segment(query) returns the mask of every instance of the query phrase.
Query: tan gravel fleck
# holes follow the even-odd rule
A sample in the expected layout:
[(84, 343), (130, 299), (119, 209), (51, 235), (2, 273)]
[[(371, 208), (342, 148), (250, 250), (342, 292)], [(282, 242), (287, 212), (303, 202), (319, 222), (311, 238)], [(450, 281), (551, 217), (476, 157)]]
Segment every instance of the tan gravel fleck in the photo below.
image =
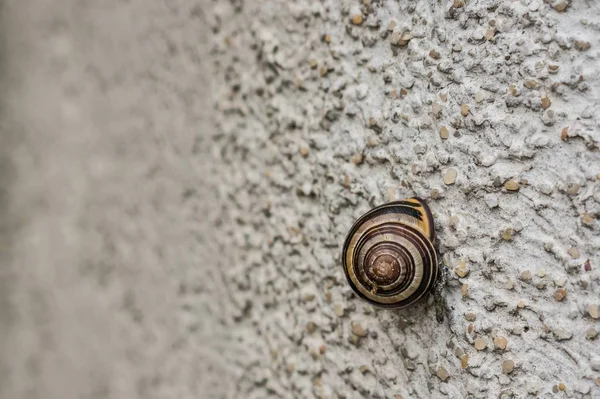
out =
[(448, 168), (444, 174), (443, 179), (444, 183), (447, 185), (451, 185), (455, 183), (457, 176), (457, 170), (454, 168)]
[(391, 202), (397, 200), (397, 192), (396, 188), (390, 187), (389, 187), (387, 191), (387, 198), (388, 202)]
[(356, 165), (358, 165), (362, 163), (363, 161), (363, 155), (360, 153), (355, 153), (352, 158), (352, 162)]
[(455, 273), (461, 278), (463, 278), (467, 276), (469, 272), (469, 270), (464, 260), (460, 260), (462, 261), (459, 261), (457, 266), (455, 269)]
[(488, 41), (492, 39), (494, 39), (493, 38), (495, 34), (495, 29), (494, 29), (491, 28), (486, 30), (485, 37)]
[(409, 41), (413, 38), (412, 34), (410, 32), (406, 32), (401, 35), (400, 39), (397, 44), (401, 46), (403, 46), (407, 45)]
[(516, 181), (511, 179), (512, 180), (508, 180), (504, 185), (505, 189), (509, 191), (517, 191), (520, 189), (520, 185)]
[(392, 31), (393, 31), (397, 24), (395, 20), (392, 20), (388, 23), (387, 30), (391, 32)]
[(367, 335), (367, 330), (364, 329), (363, 326), (360, 325), (360, 323), (352, 323), (352, 334), (356, 335), (358, 337), (366, 337)]
[(349, 188), (350, 187), (351, 179), (348, 173), (345, 173), (343, 183), (342, 183), (345, 188)]
[(553, 332), (554, 338), (558, 341), (563, 341), (570, 340), (574, 334), (570, 331), (562, 328), (557, 327), (552, 329), (552, 334)]
[(560, 66), (558, 65), (548, 65), (548, 69), (550, 73), (554, 73), (558, 72), (558, 71), (560, 68)]
[(575, 40), (574, 43), (575, 48), (580, 51), (586, 51), (590, 49), (591, 47), (591, 43), (587, 41)]
[(402, 34), (394, 35), (392, 35), (392, 39), (395, 44), (399, 46), (405, 46), (409, 43), (413, 36), (410, 32), (403, 32)]
[(593, 340), (600, 334), (595, 328), (591, 327), (590, 328), (586, 330), (586, 339), (591, 340)]
[[(459, 218), (455, 215), (451, 215), (448, 220), (448, 225), (453, 229), (455, 229), (459, 222)], [(462, 263), (466, 264), (467, 263), (463, 260), (461, 260), (460, 259), (459, 264)]]
[(545, 269), (539, 269), (536, 273), (537, 276), (541, 278), (544, 278), (547, 274), (547, 273)]
[(436, 119), (439, 119), (440, 117), (441, 111), (441, 107), (438, 103), (434, 102), (432, 105), (432, 109), (433, 115)]
[(565, 288), (559, 288), (555, 291), (554, 295), (554, 299), (557, 301), (561, 301), (567, 296), (567, 292)]
[(306, 325), (306, 329), (309, 334), (312, 334), (316, 329), (316, 324), (313, 322), (308, 322)]
[(441, 58), (440, 53), (435, 50), (431, 50), (429, 53), (429, 57), (433, 58), (431, 59), (435, 59), (437, 60)]
[(443, 139), (447, 139), (449, 136), (449, 132), (447, 127), (443, 126), (440, 129), (440, 137)]
[(505, 374), (509, 374), (513, 372), (515, 364), (513, 360), (504, 360), (502, 364), (502, 373)]
[(525, 80), (523, 84), (523, 86), (529, 89), (537, 89), (539, 86), (539, 82), (535, 80), (531, 79), (529, 80)]
[(563, 287), (566, 283), (567, 280), (566, 279), (564, 276), (556, 276), (554, 280), (554, 284), (559, 287)]
[(515, 335), (519, 335), (519, 336), (523, 334), (524, 328), (523, 330), (523, 326), (516, 326), (512, 328), (511, 332)]
[(327, 76), (328, 72), (329, 74), (329, 69), (326, 65), (322, 65), (320, 69), (319, 70), (320, 76), (323, 77)]
[(302, 300), (306, 302), (309, 302), (315, 299), (315, 295), (313, 294), (307, 294), (302, 297)]
[(521, 309), (525, 307), (525, 304), (524, 300), (520, 300), (517, 304), (517, 308)]
[(485, 349), (487, 346), (487, 341), (485, 338), (481, 337), (474, 339), (474, 347), (478, 350), (480, 351)]
[(567, 251), (570, 256), (574, 259), (578, 259), (580, 257), (580, 253), (577, 247), (572, 247)]
[(566, 127), (561, 130), (561, 140), (563, 141), (567, 141), (568, 139), (568, 127)]
[(507, 340), (505, 337), (501, 336), (496, 336), (494, 339), (494, 345), (497, 349), (504, 350), (506, 349), (507, 345)]
[(468, 116), (470, 109), (468, 105), (466, 104), (462, 104), (461, 107), (461, 115), (464, 117)]
[(541, 105), (543, 109), (545, 109), (549, 108), (551, 104), (551, 99), (545, 96), (541, 98)]
[(353, 334), (359, 337), (366, 337), (367, 335), (367, 330), (364, 329), (361, 324), (357, 323), (352, 323), (351, 330)]
[(303, 157), (307, 157), (309, 153), (309, 148), (307, 147), (301, 147), (300, 149), (300, 153)]
[(593, 318), (594, 319), (598, 319), (600, 316), (599, 306), (596, 304), (591, 304), (587, 306), (586, 310), (589, 316)]
[(568, 3), (564, 0), (562, 0), (560, 1), (554, 5), (554, 9), (559, 12), (564, 12), (566, 9), (568, 5)]
[(447, 370), (443, 367), (440, 367), (436, 370), (436, 374), (437, 376), (440, 380), (445, 382), (446, 381), (449, 379), (449, 375)]
[(474, 321), (476, 320), (476, 316), (475, 313), (470, 312), (466, 312), (464, 316), (467, 321)]
[(575, 195), (578, 193), (580, 189), (580, 185), (576, 183), (570, 183), (566, 191), (568, 195)]
[(351, 21), (353, 25), (360, 25), (363, 23), (364, 19), (362, 15), (361, 14), (357, 14), (352, 16)]
[(461, 287), (461, 293), (463, 297), (464, 297), (468, 296), (468, 292), (469, 286), (468, 284), (463, 284)]
[(455, 272), (460, 278), (463, 278), (467, 276), (469, 272), (469, 271), (467, 268), (466, 270), (464, 269), (457, 268), (456, 267)]
[(378, 145), (379, 145), (380, 142), (378, 137), (376, 136), (370, 136), (367, 140), (367, 145), (370, 147), (374, 147)]
[(581, 221), (582, 219), (582, 223), (589, 226), (593, 225), (594, 221), (594, 217), (592, 217), (589, 213), (585, 212), (582, 216)]
[(461, 356), (461, 367), (464, 369), (468, 367), (468, 364), (469, 358), (468, 354), (465, 354)]
[(514, 230), (513, 229), (509, 227), (509, 228), (504, 229), (501, 234), (501, 238), (506, 241), (511, 241), (513, 237)]
[(522, 272), (520, 276), (522, 281), (531, 281), (532, 277), (532, 273), (530, 270), (526, 270)]
[(565, 384), (561, 382), (561, 383), (558, 384), (558, 388), (560, 391), (564, 391), (566, 390), (566, 386)]
[(504, 285), (504, 288), (510, 290), (512, 290), (514, 287), (514, 282), (511, 280), (507, 280)]

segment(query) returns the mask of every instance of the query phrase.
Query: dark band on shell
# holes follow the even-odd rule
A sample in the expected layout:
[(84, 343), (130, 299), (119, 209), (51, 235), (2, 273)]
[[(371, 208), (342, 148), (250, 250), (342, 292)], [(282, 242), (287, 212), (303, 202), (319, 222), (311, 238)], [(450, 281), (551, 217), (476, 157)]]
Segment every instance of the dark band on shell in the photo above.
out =
[(435, 238), (433, 219), (430, 210), (424, 202), (416, 197), (405, 200), (388, 203), (372, 209), (356, 221), (349, 232), (344, 245), (342, 260), (346, 276), (353, 290), (362, 298), (378, 306), (393, 308), (401, 308), (409, 306), (425, 296), (434, 286), (439, 274), (438, 257), (433, 243)]

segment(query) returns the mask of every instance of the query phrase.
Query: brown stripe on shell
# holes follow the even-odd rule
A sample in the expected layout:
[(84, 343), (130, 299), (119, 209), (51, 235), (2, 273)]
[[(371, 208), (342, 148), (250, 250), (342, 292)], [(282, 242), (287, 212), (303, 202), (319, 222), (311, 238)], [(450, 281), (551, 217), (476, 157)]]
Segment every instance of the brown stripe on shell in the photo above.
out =
[(427, 204), (420, 198), (414, 197), (404, 200), (395, 201), (384, 204), (372, 209), (360, 217), (354, 224), (351, 231), (358, 225), (371, 218), (376, 215), (385, 214), (395, 214), (397, 218), (402, 218), (403, 223), (417, 228), (434, 243), (435, 235), (433, 219), (431, 212)]

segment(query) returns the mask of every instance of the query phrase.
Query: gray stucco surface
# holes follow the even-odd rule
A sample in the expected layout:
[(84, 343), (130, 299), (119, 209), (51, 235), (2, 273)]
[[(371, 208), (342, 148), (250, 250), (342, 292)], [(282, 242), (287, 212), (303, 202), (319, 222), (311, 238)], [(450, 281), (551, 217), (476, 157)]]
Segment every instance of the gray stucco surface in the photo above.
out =
[[(230, 398), (301, 397), (448, 398), (537, 397), (600, 398), (600, 4), (593, 1), (327, 1), (118, 1), (30, 0), (27, 5), (11, 0), (3, 4), (2, 135), (2, 245), (0, 288), (0, 397), (5, 398)], [(426, 199), (432, 209), (449, 280), (443, 294), (447, 303), (445, 323), (437, 324), (431, 300), (402, 311), (380, 310), (360, 301), (348, 287), (340, 263), (341, 246), (352, 221), (373, 206), (412, 195)]]

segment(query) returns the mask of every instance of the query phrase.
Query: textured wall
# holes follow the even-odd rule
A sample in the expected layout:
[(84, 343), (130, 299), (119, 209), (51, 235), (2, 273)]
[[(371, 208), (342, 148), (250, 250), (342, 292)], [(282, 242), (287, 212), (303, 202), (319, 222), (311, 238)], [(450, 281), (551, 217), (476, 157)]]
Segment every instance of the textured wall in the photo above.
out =
[[(163, 3), (142, 0), (90, 2), (33, 0), (28, 8), (14, 1), (3, 8), (9, 60), (3, 74), (3, 134), (16, 150), (3, 154), (3, 179), (11, 188), (1, 199), (5, 241), (0, 314), (3, 326), (0, 394), (7, 398), (379, 397), (384, 398), (600, 397), (600, 5), (592, 0), (450, 1), (323, 0), (167, 1)], [(340, 263), (341, 244), (353, 220), (374, 205), (413, 194), (428, 199), (435, 218), (442, 253), (449, 270), (446, 321), (438, 325), (431, 302), (405, 311), (382, 311), (360, 301), (349, 291)]]

